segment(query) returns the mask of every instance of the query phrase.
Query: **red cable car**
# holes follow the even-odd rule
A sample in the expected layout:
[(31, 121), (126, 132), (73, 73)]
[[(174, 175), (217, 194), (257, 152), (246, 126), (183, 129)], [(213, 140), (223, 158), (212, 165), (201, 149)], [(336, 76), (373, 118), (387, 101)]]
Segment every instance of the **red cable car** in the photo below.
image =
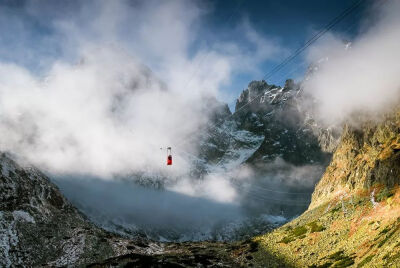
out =
[(172, 154), (171, 147), (168, 147), (167, 150), (167, 165), (172, 165)]

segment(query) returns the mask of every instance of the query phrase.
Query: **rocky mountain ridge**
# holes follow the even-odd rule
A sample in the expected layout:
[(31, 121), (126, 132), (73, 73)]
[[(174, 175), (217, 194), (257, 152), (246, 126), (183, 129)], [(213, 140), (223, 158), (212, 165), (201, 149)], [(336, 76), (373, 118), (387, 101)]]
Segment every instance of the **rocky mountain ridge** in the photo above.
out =
[[(1, 153), (0, 159), (0, 267), (8, 267), (140, 267), (235, 267), (240, 266), (225, 249), (236, 247), (226, 243), (159, 243), (150, 241), (146, 239), (127, 239), (115, 234), (107, 232), (97, 227), (68, 202), (55, 185), (42, 173), (34, 167), (22, 166), (13, 160), (12, 155)], [(248, 246), (244, 244), (239, 246), (247, 251)]]
[(254, 256), (257, 263), (264, 265), (268, 264), (272, 267), (283, 265), (287, 267), (399, 267), (400, 259), (400, 212), (399, 165), (400, 158), (399, 151), (400, 115), (397, 111), (386, 115), (380, 121), (368, 121), (355, 126), (350, 124), (345, 127), (338, 146), (328, 167), (317, 185), (312, 197), (312, 201), (307, 211), (291, 222), (266, 235), (260, 236), (254, 240), (267, 252), (275, 256), (272, 261), (264, 258), (260, 252)]
[(78, 266), (122, 254), (134, 253), (139, 254), (160, 252), (163, 248), (154, 243), (137, 241), (133, 243), (129, 240), (117, 236), (103, 230), (90, 223), (85, 216), (69, 203), (54, 184), (41, 172), (36, 168), (28, 166), (24, 167), (14, 161), (10, 155), (2, 153), (0, 159), (0, 267), (30, 266), (35, 267), (42, 265), (50, 267)]
[(349, 194), (354, 193), (359, 190), (370, 189), (377, 185), (392, 188), (400, 183), (400, 139), (398, 135), (400, 132), (400, 114), (397, 112), (386, 115), (384, 119), (377, 123), (373, 121), (365, 122), (360, 126), (352, 127), (348, 125), (345, 128), (338, 147), (334, 154), (331, 162), (315, 189), (310, 207), (313, 208), (326, 201), (336, 197), (341, 194)]
[(325, 153), (322, 149), (326, 146), (321, 146), (319, 136), (314, 135), (318, 128), (310, 123), (311, 119), (307, 117), (305, 112), (302, 108), (303, 96), (303, 92), (300, 84), (296, 84), (293, 80), (288, 79), (283, 87), (268, 84), (264, 81), (254, 81), (250, 83), (248, 88), (242, 92), (236, 103), (236, 113), (235, 118), (241, 128), (257, 133), (261, 133), (265, 136), (264, 141), (248, 162), (254, 164), (271, 161), (278, 157), (290, 163), (297, 165), (301, 165), (318, 162), (319, 163), (326, 163), (329, 159), (329, 152)]

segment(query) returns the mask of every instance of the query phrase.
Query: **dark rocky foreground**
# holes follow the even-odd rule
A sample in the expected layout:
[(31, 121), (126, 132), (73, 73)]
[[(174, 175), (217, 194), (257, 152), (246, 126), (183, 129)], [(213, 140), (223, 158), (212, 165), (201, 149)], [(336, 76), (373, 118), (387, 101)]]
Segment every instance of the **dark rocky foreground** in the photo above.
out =
[[(150, 255), (128, 254), (108, 259), (102, 262), (90, 264), (88, 267), (288, 267), (284, 261), (275, 256), (264, 251), (260, 248), (258, 243), (251, 240), (240, 242), (227, 243), (211, 242), (190, 242), (170, 244), (165, 244), (164, 252), (161, 254)], [(257, 263), (254, 258), (257, 254), (261, 254), (269, 260), (273, 266)]]
[(230, 250), (232, 249), (228, 244), (218, 243), (199, 242), (199, 243), (168, 244), (164, 246), (164, 251), (162, 254), (152, 255), (128, 254), (108, 259), (103, 262), (91, 264), (88, 267), (145, 267), (239, 267), (240, 265), (232, 258)]

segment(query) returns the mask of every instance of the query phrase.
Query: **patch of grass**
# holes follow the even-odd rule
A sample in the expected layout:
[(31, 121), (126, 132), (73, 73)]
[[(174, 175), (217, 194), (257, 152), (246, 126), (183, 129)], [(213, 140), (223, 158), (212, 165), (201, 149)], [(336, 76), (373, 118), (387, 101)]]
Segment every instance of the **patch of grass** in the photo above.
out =
[(321, 265), (312, 265), (308, 267), (310, 268), (327, 268), (331, 266), (332, 264), (331, 262), (327, 262)]
[(344, 252), (345, 251), (341, 250), (339, 251), (338, 251), (328, 256), (328, 260), (329, 259), (337, 261), (341, 260), (344, 256), (343, 254)]
[(283, 243), (287, 244), (297, 239), (302, 239), (306, 237), (307, 229), (305, 226), (299, 226), (297, 227), (288, 229), (289, 233), (288, 236), (285, 237), (277, 243)]
[(380, 191), (376, 196), (376, 200), (377, 202), (381, 202), (394, 195), (394, 192), (391, 190), (390, 190), (386, 187)]
[(390, 231), (390, 227), (388, 226), (387, 226), (378, 234), (380, 235), (388, 233)]
[(351, 257), (344, 255), (344, 251), (342, 250), (340, 250), (328, 256), (328, 259), (334, 260), (335, 262), (332, 267), (346, 267), (350, 266), (354, 264), (354, 259)]
[(287, 232), (292, 230), (293, 229), (292, 226), (288, 225), (290, 226), (285, 227), (284, 230), (285, 231)]
[(378, 245), (378, 248), (382, 247), (386, 242), (390, 239), (391, 235), (387, 235)]
[(310, 233), (320, 232), (325, 230), (325, 227), (321, 225), (320, 225), (315, 221), (312, 222), (307, 225), (310, 227)]
[(333, 208), (332, 207), (331, 213), (335, 213), (341, 210), (341, 206), (338, 205), (336, 206)]
[(344, 259), (341, 260), (335, 263), (332, 267), (346, 267), (350, 266), (354, 264), (354, 260), (351, 257), (345, 256)]
[(353, 198), (353, 204), (357, 206), (363, 203), (367, 200), (367, 198), (359, 195), (354, 195)]
[(399, 227), (395, 228), (393, 228), (393, 226), (388, 226), (380, 232), (380, 236), (382, 234), (386, 234), (385, 238), (378, 244), (378, 248), (382, 247), (393, 235), (397, 231)]
[(291, 231), (291, 234), (296, 237), (298, 237), (304, 235), (306, 232), (307, 234), (307, 228), (304, 226), (299, 226), (295, 228)]
[(286, 236), (288, 237), (285, 237), (280, 241), (277, 243), (283, 243), (287, 244), (297, 239), (291, 236)]
[(359, 268), (363, 267), (364, 265), (370, 262), (375, 255), (374, 254), (372, 255), (367, 256), (364, 260), (360, 262), (357, 266)]
[(399, 261), (400, 257), (400, 252), (398, 253), (397, 253), (391, 257), (389, 259), (388, 257), (388, 262), (390, 262)]

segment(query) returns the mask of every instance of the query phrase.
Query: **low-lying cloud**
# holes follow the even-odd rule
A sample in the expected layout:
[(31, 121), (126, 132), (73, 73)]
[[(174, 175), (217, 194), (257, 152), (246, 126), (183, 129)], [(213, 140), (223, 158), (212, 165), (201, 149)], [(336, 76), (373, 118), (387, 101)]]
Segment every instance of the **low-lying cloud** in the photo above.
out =
[(373, 16), (366, 18), (368, 28), (353, 41), (349, 49), (345, 49), (341, 36), (330, 35), (323, 41), (313, 47), (310, 51), (308, 59), (312, 64), (324, 58), (318, 70), (304, 85), (305, 90), (313, 96), (316, 100), (317, 109), (316, 113), (320, 120), (328, 124), (339, 123), (350, 120), (353, 114), (366, 113), (370, 116), (376, 116), (383, 112), (389, 111), (398, 103), (400, 95), (400, 66), (399, 62), (400, 56), (399, 44), (400, 40), (400, 5), (399, 1), (377, 1), (376, 5), (371, 7)]
[(94, 177), (84, 176), (65, 176), (56, 178), (56, 182), (67, 197), (92, 220), (99, 225), (109, 230), (133, 237), (142, 234), (157, 240), (183, 241), (188, 240), (229, 240), (242, 239), (268, 231), (275, 225), (280, 225), (289, 219), (303, 212), (310, 202), (311, 194), (314, 184), (322, 174), (323, 168), (317, 165), (310, 165), (297, 167), (278, 159), (267, 166), (270, 171), (261, 175), (248, 167), (244, 166), (225, 172), (221, 170), (208, 175), (202, 180), (194, 178), (183, 178), (175, 184), (171, 184), (160, 190), (137, 185), (128, 180), (114, 180), (108, 181)]

